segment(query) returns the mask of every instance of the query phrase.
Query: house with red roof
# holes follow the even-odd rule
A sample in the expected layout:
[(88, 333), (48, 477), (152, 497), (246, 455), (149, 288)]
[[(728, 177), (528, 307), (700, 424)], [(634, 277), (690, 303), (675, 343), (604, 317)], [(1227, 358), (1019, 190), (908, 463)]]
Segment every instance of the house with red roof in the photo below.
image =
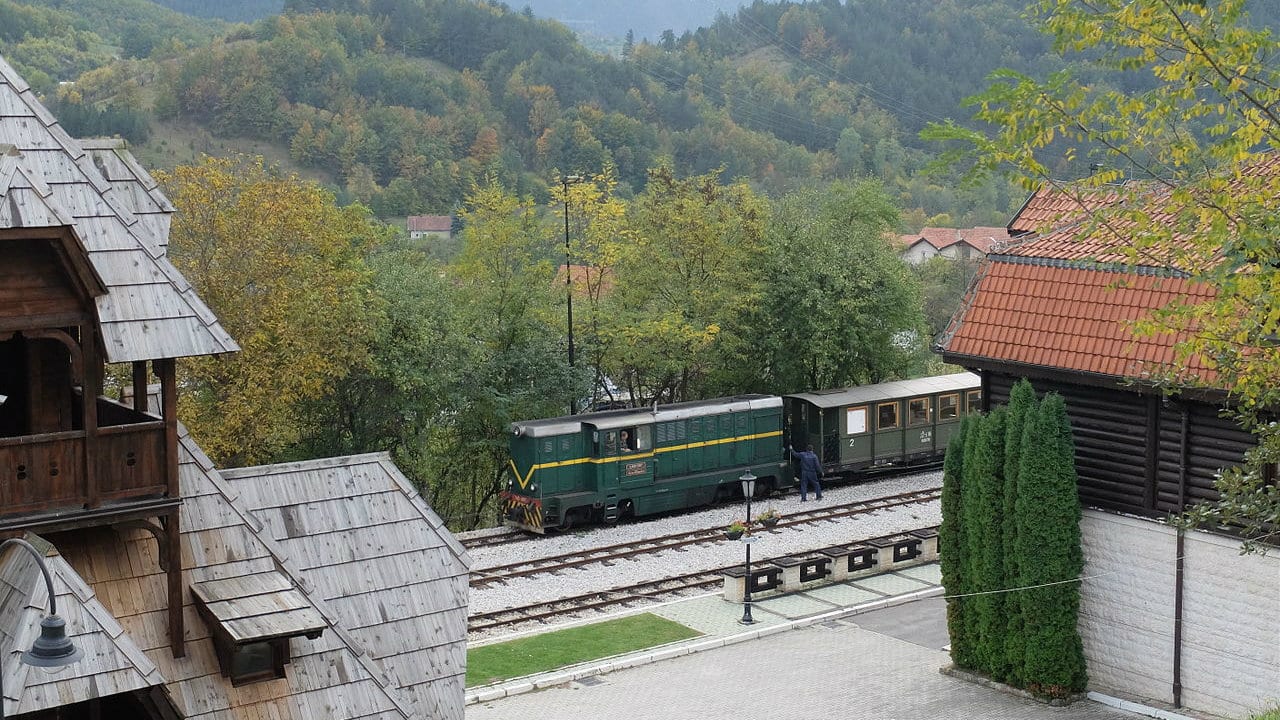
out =
[(408, 232), (411, 239), (431, 238), (442, 240), (451, 239), (452, 235), (453, 217), (449, 215), (421, 215), (419, 216), (408, 216), (407, 221)]
[(979, 260), (996, 246), (1009, 240), (1010, 234), (1006, 228), (988, 227), (978, 227), (963, 229), (925, 227), (917, 233), (900, 235), (898, 239), (901, 248), (900, 255), (903, 260), (913, 265), (918, 265), (935, 256), (964, 260)]
[(1019, 236), (988, 255), (937, 348), (944, 360), (981, 374), (983, 399), (990, 407), (1007, 402), (1013, 384), (1025, 376), (1040, 393), (1055, 391), (1065, 398), (1072, 426), (1079, 496), (1084, 508), (1081, 529), (1085, 566), (1080, 582), (1079, 628), (1087, 657), (1091, 691), (1233, 717), (1249, 716), (1276, 701), (1280, 679), (1280, 556), (1239, 555), (1239, 538), (1174, 528), (1166, 519), (1194, 502), (1216, 497), (1214, 479), (1221, 468), (1239, 464), (1254, 438), (1223, 413), (1229, 398), (1215, 387), (1216, 371), (1203, 357), (1178, 358), (1176, 333), (1139, 334), (1133, 325), (1172, 303), (1196, 303), (1215, 298), (1216, 289), (1201, 282), (1169, 252), (1168, 262), (1149, 257), (1135, 263), (1129, 252), (1131, 226), (1117, 210), (1134, 203), (1151, 217), (1170, 219), (1175, 211), (1171, 192), (1151, 189), (1121, 194), (1113, 190), (1072, 193), (1042, 191), (1033, 196), (1009, 225)]

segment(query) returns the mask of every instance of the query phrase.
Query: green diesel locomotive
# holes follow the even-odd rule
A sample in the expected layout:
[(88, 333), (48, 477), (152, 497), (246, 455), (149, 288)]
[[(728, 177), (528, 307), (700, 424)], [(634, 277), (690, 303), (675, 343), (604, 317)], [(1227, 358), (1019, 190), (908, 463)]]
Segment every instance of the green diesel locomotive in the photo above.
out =
[(739, 478), (747, 469), (758, 477), (757, 494), (764, 495), (794, 485), (795, 477), (786, 446), (815, 446), (827, 474), (847, 474), (878, 467), (939, 460), (962, 412), (978, 408), (979, 382), (976, 374), (961, 374), (790, 396), (747, 395), (642, 408), (613, 410), (513, 423), (507, 486), (501, 497), (504, 523), (535, 532), (642, 516), (711, 504), (741, 494)]

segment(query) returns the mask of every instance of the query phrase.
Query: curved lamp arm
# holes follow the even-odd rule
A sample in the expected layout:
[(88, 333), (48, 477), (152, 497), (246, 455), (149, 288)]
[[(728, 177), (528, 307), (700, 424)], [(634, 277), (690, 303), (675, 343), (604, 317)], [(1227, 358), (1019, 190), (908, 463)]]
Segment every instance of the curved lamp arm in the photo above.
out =
[(57, 615), (55, 594), (51, 575), (43, 556), (32, 544), (22, 538), (11, 538), (0, 542), (0, 557), (5, 548), (12, 544), (23, 548), (33, 556), (38, 564), (46, 584), (49, 601), (49, 615)]

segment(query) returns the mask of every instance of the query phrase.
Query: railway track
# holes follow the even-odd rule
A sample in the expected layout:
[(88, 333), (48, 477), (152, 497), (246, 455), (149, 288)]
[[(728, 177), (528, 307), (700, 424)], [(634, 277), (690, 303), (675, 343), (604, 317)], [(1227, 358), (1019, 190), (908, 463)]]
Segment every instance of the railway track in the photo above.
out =
[(718, 570), (704, 571), (574, 596), (517, 607), (472, 615), (468, 620), (468, 633), (475, 633), (532, 622), (545, 622), (553, 618), (581, 614), (593, 611), (599, 612), (640, 601), (653, 602), (672, 598), (694, 590), (703, 591), (708, 590), (722, 582)]
[(462, 543), (466, 549), (471, 550), (480, 548), (504, 545), (533, 540), (540, 536), (513, 529), (504, 532), (472, 537), (463, 539)]
[[(731, 568), (740, 567), (740, 563), (726, 566), (596, 591), (471, 615), (468, 620), (468, 634), (476, 634), (503, 628), (512, 628), (532, 623), (546, 624), (555, 619), (581, 616), (590, 613), (600, 613), (640, 602), (655, 603), (670, 600), (696, 591), (706, 592), (722, 584), (722, 573)], [(866, 542), (873, 537), (857, 542)], [(892, 533), (896, 536), (905, 533)]]
[[(711, 527), (676, 533), (643, 540), (599, 547), (552, 556), (473, 570), (470, 582), (471, 587), (476, 588), (513, 579), (543, 574), (554, 574), (561, 571), (599, 563), (605, 563), (672, 550), (676, 551), (696, 544), (726, 541), (722, 527)], [(844, 518), (899, 506), (933, 501), (941, 498), (941, 486), (845, 504), (817, 507), (783, 515), (775, 526), (769, 529), (757, 528), (756, 531), (774, 532), (791, 527), (822, 522), (834, 522)]]

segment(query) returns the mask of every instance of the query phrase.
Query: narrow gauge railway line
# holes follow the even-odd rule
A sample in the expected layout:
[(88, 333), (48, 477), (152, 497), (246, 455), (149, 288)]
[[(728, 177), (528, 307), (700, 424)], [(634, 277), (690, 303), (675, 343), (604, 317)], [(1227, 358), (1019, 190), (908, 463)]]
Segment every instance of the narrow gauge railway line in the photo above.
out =
[(584, 613), (590, 611), (602, 612), (606, 609), (639, 601), (655, 602), (668, 599), (695, 590), (705, 591), (721, 583), (720, 570), (709, 570), (645, 582), (609, 590), (604, 590), (518, 607), (504, 609), (472, 615), (468, 620), (468, 633), (475, 633), (532, 622), (545, 622), (553, 618)]
[[(681, 532), (648, 539), (587, 549), (559, 555), (473, 570), (470, 584), (473, 588), (517, 578), (546, 573), (553, 574), (560, 571), (592, 564), (602, 563), (686, 547), (697, 544), (724, 541), (723, 527), (713, 527)], [(817, 522), (828, 522), (899, 506), (933, 501), (941, 498), (941, 486), (918, 490), (845, 504), (820, 507), (786, 514), (770, 531)]]
[(462, 543), (466, 549), (471, 550), (533, 540), (541, 536), (534, 535), (518, 530), (511, 530), (507, 532), (472, 537), (463, 539)]
[[(530, 623), (545, 624), (555, 618), (583, 615), (588, 612), (602, 612), (607, 609), (639, 602), (660, 602), (670, 600), (694, 590), (705, 591), (722, 584), (722, 574), (728, 569), (741, 567), (740, 562), (727, 566), (706, 570), (546, 601), (471, 615), (468, 620), (468, 633), (480, 633), (501, 628), (510, 628)], [(892, 536), (904, 534), (910, 530)]]

